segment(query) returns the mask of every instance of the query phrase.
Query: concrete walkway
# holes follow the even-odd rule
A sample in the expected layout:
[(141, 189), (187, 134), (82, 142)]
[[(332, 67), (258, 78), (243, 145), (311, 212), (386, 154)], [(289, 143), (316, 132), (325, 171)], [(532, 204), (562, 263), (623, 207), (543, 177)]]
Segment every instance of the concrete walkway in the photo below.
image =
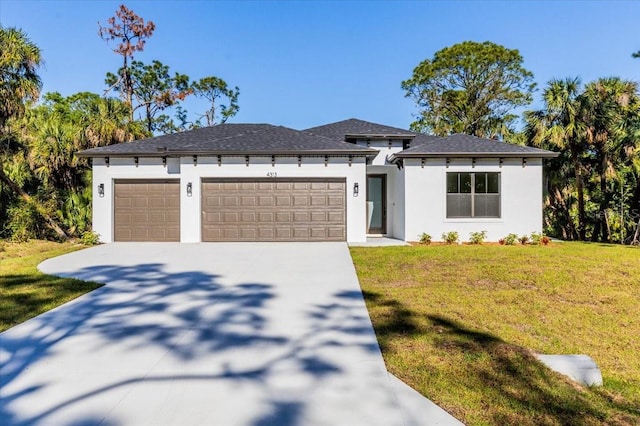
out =
[[(42, 272), (107, 283), (106, 286), (0, 334), (0, 418), (3, 425), (49, 424), (66, 425), (375, 425), (430, 424), (429, 418), (417, 419), (401, 409), (383, 362), (345, 243), (177, 244), (130, 243), (104, 245), (52, 259), (40, 265)], [(436, 413), (432, 424), (443, 424)]]

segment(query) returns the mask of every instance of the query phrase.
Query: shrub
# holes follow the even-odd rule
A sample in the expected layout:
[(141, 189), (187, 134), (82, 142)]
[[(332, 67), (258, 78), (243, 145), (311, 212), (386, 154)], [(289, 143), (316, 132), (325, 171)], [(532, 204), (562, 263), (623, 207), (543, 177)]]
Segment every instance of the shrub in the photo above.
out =
[(516, 234), (511, 233), (504, 237), (504, 244), (507, 245), (515, 245), (515, 244), (518, 240), (518, 235)]
[(25, 242), (31, 239), (38, 238), (39, 234), (39, 218), (37, 213), (33, 207), (23, 202), (21, 202), (9, 208), (8, 213), (9, 221), (7, 227), (9, 231), (10, 239), (15, 242)]
[(471, 232), (469, 242), (472, 244), (482, 244), (486, 238), (487, 236), (487, 231), (482, 231), (478, 232)]
[(548, 245), (551, 241), (549, 237), (543, 235), (542, 233), (532, 232), (531, 236), (530, 237), (530, 243), (534, 245), (540, 245), (540, 244), (544, 245)]
[(422, 244), (428, 245), (430, 244), (432, 239), (431, 235), (426, 233), (421, 233), (423, 234), (419, 235), (419, 243)]
[(501, 245), (505, 245), (505, 240), (506, 239), (502, 238), (498, 240), (498, 243)]
[(442, 234), (442, 239), (448, 244), (453, 244), (458, 242), (459, 236), (458, 232), (454, 231), (450, 231)]
[(532, 232), (530, 236), (530, 244), (534, 245), (538, 245), (541, 244), (542, 235), (541, 233), (533, 232)]
[(529, 237), (526, 235), (524, 235), (520, 237), (519, 236), (518, 240), (522, 245), (526, 245), (529, 241)]
[(87, 245), (95, 245), (99, 244), (100, 239), (98, 234), (92, 231), (85, 231), (82, 235), (81, 242), (82, 240), (82, 244)]

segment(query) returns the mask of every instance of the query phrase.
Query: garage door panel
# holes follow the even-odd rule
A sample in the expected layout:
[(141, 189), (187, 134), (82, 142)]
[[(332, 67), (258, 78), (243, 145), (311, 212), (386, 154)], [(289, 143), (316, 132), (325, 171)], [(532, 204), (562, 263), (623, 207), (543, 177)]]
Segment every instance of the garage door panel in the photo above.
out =
[(258, 240), (269, 241), (273, 240), (275, 237), (275, 233), (273, 228), (258, 228)]
[(232, 240), (236, 241), (239, 240), (239, 229), (237, 228), (231, 228), (227, 227), (222, 229), (223, 233), (223, 238), (227, 240)]
[(311, 233), (311, 237), (314, 238), (322, 239), (326, 238), (328, 233), (326, 228), (324, 227), (314, 227), (310, 228)]
[(328, 212), (328, 222), (335, 224), (344, 223), (345, 221), (345, 216), (343, 211), (332, 211)]
[(292, 214), (289, 212), (277, 212), (275, 216), (276, 222), (281, 223), (288, 223), (292, 221)]
[(241, 199), (241, 205), (244, 207), (254, 207), (256, 204), (256, 198), (253, 196), (242, 196)]
[(256, 221), (256, 213), (254, 212), (245, 212), (241, 213), (241, 219), (242, 223), (255, 223)]
[(309, 230), (308, 228), (295, 228), (294, 226), (293, 230), (293, 234), (294, 238), (299, 239), (308, 239), (310, 235)]
[(265, 223), (270, 223), (274, 222), (274, 216), (275, 216), (273, 212), (258, 212), (258, 222)]
[(292, 204), (295, 206), (308, 206), (309, 202), (308, 196), (306, 195), (294, 195)]
[(115, 181), (114, 186), (114, 241), (180, 241), (180, 186), (178, 180), (136, 180), (134, 181)]
[(275, 199), (275, 205), (279, 207), (290, 206), (291, 204), (291, 200), (290, 196), (276, 196)]
[(311, 196), (310, 199), (310, 204), (313, 206), (324, 206), (327, 204), (325, 195), (321, 195), (323, 196)]
[(297, 211), (293, 213), (293, 222), (296, 223), (304, 223), (309, 222), (310, 218), (310, 212), (302, 211), (304, 212)]
[(237, 196), (225, 196), (223, 199), (223, 206), (228, 207), (234, 207), (240, 205), (239, 200)]
[(342, 237), (344, 233), (344, 229), (340, 227), (331, 227), (329, 228), (328, 229), (328, 237), (331, 238), (338, 238)]
[(239, 213), (237, 212), (224, 212), (223, 215), (223, 223), (228, 224), (237, 224), (239, 221)]
[[(149, 199), (147, 198), (141, 198), (137, 197), (131, 199), (133, 209), (134, 208), (138, 208), (147, 209), (149, 206)], [(135, 195), (136, 194), (132, 195), (135, 196)]]
[[(342, 241), (346, 240), (345, 185), (344, 181), (338, 181), (315, 179), (297, 179), (272, 181), (239, 179), (221, 179), (217, 180), (204, 181), (202, 185), (203, 230), (202, 235), (203, 241), (322, 241), (327, 240)], [(215, 201), (222, 199), (221, 203)]]
[(276, 182), (275, 187), (276, 191), (289, 191), (294, 188), (293, 187), (292, 183), (288, 182)]
[(264, 196), (259, 196), (258, 199), (258, 205), (263, 207), (266, 206), (272, 206), (274, 205), (274, 201), (273, 197), (269, 196), (270, 197)]
[(328, 186), (329, 185), (325, 182), (312, 182), (310, 185), (310, 189), (313, 190), (326, 190)]
[(257, 229), (255, 228), (240, 228), (240, 238), (244, 240), (256, 240), (257, 238)]
[(285, 240), (290, 240), (292, 235), (291, 229), (287, 227), (285, 228), (281, 227), (277, 227), (279, 228), (275, 228), (275, 231), (276, 239)]

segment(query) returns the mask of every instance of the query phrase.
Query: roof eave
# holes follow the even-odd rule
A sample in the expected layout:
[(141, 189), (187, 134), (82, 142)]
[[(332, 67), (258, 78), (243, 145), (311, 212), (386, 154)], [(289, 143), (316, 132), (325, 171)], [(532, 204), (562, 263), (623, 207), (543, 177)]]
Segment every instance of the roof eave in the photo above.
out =
[(352, 134), (350, 133), (345, 135), (345, 139), (349, 138), (351, 139), (355, 138), (356, 139), (360, 138), (365, 139), (414, 139), (416, 135), (412, 134), (382, 134), (374, 133), (376, 134), (363, 133), (365, 134), (360, 133), (356, 133)]
[(352, 151), (348, 150), (326, 150), (300, 151), (282, 150), (278, 151), (274, 150), (235, 151), (226, 151), (222, 150), (216, 151), (208, 150), (210, 151), (193, 150), (187, 151), (170, 150), (161, 152), (138, 152), (116, 153), (94, 152), (81, 151), (76, 153), (76, 156), (83, 158), (96, 158), (100, 157), (123, 158), (139, 157), (146, 158), (178, 157), (187, 156), (266, 156), (286, 156), (290, 157), (305, 156), (342, 156), (365, 157), (375, 157), (379, 152), (375, 150), (357, 150)]
[(497, 152), (478, 152), (474, 153), (466, 152), (436, 152), (434, 153), (399, 153), (394, 155), (395, 158), (555, 158), (559, 156), (559, 153), (551, 152), (533, 152), (529, 153), (523, 152), (515, 153), (517, 152), (505, 152), (501, 153)]

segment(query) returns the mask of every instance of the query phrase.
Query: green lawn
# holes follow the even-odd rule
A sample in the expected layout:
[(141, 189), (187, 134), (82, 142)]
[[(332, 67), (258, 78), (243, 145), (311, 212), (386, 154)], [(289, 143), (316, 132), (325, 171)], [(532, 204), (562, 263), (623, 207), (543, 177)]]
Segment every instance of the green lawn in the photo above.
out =
[[(500, 424), (545, 425), (640, 424), (640, 248), (582, 243), (557, 243), (549, 246), (426, 246), (370, 248), (354, 247), (351, 251), (369, 310), (389, 371), (440, 405), (467, 425)], [(584, 388), (545, 368), (532, 357), (533, 352), (551, 354), (588, 354), (600, 365), (605, 385), (600, 388)]]
[(31, 241), (27, 243), (12, 243), (0, 241), (0, 332), (69, 301), (101, 286), (97, 284), (73, 279), (56, 277), (40, 273), (36, 267), (43, 260), (80, 249), (85, 246), (69, 243), (59, 243), (44, 241)]

